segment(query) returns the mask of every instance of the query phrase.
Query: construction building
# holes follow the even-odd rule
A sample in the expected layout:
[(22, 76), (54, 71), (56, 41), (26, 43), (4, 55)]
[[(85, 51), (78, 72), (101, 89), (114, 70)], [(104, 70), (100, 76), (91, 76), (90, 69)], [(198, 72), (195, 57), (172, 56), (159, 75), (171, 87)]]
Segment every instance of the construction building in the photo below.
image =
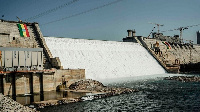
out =
[[(152, 33), (152, 37), (154, 38), (142, 37), (137, 36), (133, 36), (132, 37), (131, 32), (135, 33), (131, 30), (127, 30), (128, 34), (129, 35), (125, 38), (123, 38), (123, 41), (126, 42), (134, 42), (138, 43), (147, 49), (152, 56), (159, 62), (159, 64), (163, 66), (167, 72), (173, 72), (175, 73), (184, 72), (185, 70), (184, 66), (187, 66), (191, 64), (195, 64), (200, 62), (200, 46), (198, 45), (193, 44), (191, 40), (190, 39), (189, 43), (184, 43), (186, 44), (181, 43), (181, 38), (180, 40), (179, 35), (174, 35), (174, 37), (166, 36), (165, 36), (161, 33)], [(200, 42), (200, 32), (197, 32), (197, 40), (199, 39)], [(155, 48), (158, 47), (158, 53), (154, 52), (156, 51)], [(194, 69), (195, 71), (193, 72), (197, 72), (195, 67)], [(183, 68), (182, 66), (183, 64)]]
[(85, 78), (85, 69), (63, 69), (60, 61), (58, 57), (53, 57), (49, 49), (46, 44), (42, 34), (39, 27), (38, 23), (30, 23), (19, 21), (12, 21), (0, 20), (0, 93), (3, 93), (5, 95), (11, 95), (15, 96), (19, 94), (32, 94), (40, 92), (47, 91), (56, 90), (57, 86), (63, 83), (63, 80), (68, 82), (67, 86), (76, 81)]
[(127, 30), (128, 34), (128, 36), (125, 36), (127, 37), (122, 39), (124, 43), (125, 42), (133, 42), (137, 43), (139, 38), (142, 38), (142, 36), (136, 36), (136, 32), (134, 28), (134, 30)]

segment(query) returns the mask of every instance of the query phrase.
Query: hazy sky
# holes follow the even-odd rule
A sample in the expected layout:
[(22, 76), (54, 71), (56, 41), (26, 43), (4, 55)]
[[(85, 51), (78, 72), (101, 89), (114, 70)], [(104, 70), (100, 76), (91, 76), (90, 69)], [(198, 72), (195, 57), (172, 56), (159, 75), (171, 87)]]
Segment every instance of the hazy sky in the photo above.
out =
[[(121, 0), (118, 2), (114, 2), (118, 0), (51, 0), (0, 0), (0, 18), (7, 20), (17, 21), (16, 15), (17, 16), (24, 21), (25, 20), (29, 22), (38, 22), (44, 36), (48, 36), (91, 39), (120, 41), (127, 36), (127, 29), (136, 29), (136, 35), (141, 36), (147, 37), (155, 25), (147, 23), (150, 22), (164, 24), (164, 26), (159, 28), (162, 31), (173, 29), (181, 27), (193, 25), (200, 24), (200, 4), (200, 0)], [(196, 31), (200, 30), (200, 25), (199, 26), (191, 27), (183, 32), (183, 38), (193, 40), (196, 44)], [(177, 29), (176, 31), (172, 31), (164, 32), (164, 36), (165, 35), (173, 36), (175, 34), (181, 34)], [(114, 4), (105, 5), (112, 2)], [(157, 31), (157, 28), (154, 30)]]

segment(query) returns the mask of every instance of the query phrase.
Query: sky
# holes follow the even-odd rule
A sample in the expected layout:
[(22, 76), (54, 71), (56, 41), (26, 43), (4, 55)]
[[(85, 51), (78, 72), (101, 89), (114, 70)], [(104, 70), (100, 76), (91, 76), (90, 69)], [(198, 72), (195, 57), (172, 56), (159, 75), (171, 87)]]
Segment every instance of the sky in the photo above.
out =
[[(40, 28), (44, 36), (62, 37), (73, 38), (90, 39), (101, 40), (122, 41), (122, 39), (128, 35), (127, 32), (128, 29), (136, 29), (136, 36), (142, 36), (147, 37), (155, 26), (154, 24), (150, 24), (149, 22), (161, 24), (164, 24), (164, 26), (160, 26), (160, 31), (166, 31), (168, 32), (163, 32), (164, 35), (169, 36), (179, 35), (180, 31), (176, 30), (172, 31), (167, 31), (167, 30), (176, 29), (180, 27), (183, 27), (200, 24), (200, 0), (0, 0), (0, 19), (15, 21), (18, 21), (17, 16), (23, 21), (30, 22), (35, 22), (39, 23)], [(188, 40), (192, 40), (196, 44), (196, 32), (200, 29), (200, 25), (193, 27), (189, 27), (189, 29), (183, 31), (183, 39)], [(157, 26), (153, 31), (157, 32)]]

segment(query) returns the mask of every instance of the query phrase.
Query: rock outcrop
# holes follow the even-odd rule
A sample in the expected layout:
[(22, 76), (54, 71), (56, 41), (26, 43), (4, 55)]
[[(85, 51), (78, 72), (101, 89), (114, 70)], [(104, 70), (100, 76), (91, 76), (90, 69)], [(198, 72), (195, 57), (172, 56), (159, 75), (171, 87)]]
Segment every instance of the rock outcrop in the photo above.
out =
[(77, 82), (73, 83), (69, 86), (69, 89), (74, 90), (81, 90), (90, 91), (99, 92), (116, 95), (115, 94), (129, 93), (137, 91), (138, 90), (127, 88), (123, 88), (113, 87), (109, 87), (105, 86), (100, 82), (95, 80), (89, 79), (85, 79), (87, 80), (81, 80)]
[(194, 76), (175, 76), (171, 77), (165, 77), (164, 80), (173, 80), (185, 82), (200, 82), (200, 77)]
[(19, 103), (8, 97), (3, 95), (0, 93), (0, 112), (37, 112), (37, 111), (26, 106), (24, 106)]
[(95, 91), (101, 91), (103, 87), (104, 89), (105, 86), (100, 82), (95, 80), (89, 79), (85, 79), (87, 80), (81, 80), (77, 82), (73, 83), (69, 86), (69, 89), (76, 90), (80, 90)]

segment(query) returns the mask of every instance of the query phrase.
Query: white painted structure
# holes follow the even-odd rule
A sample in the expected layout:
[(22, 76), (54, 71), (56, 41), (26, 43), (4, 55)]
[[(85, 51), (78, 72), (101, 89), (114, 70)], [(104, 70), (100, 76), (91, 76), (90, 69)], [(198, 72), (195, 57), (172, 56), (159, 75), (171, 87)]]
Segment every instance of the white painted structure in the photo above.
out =
[(85, 69), (86, 73), (86, 78), (88, 79), (103, 80), (111, 78), (117, 78), (126, 77), (141, 76), (158, 74), (162, 74), (166, 72), (165, 71), (157, 62), (148, 52), (148, 51), (137, 43), (129, 42), (104, 41), (96, 40), (77, 39), (65, 38), (45, 37), (45, 39), (46, 43), (50, 50), (54, 58), (55, 57), (59, 57), (61, 61), (62, 66), (66, 69), (70, 68), (71, 69), (76, 69), (78, 68)]

